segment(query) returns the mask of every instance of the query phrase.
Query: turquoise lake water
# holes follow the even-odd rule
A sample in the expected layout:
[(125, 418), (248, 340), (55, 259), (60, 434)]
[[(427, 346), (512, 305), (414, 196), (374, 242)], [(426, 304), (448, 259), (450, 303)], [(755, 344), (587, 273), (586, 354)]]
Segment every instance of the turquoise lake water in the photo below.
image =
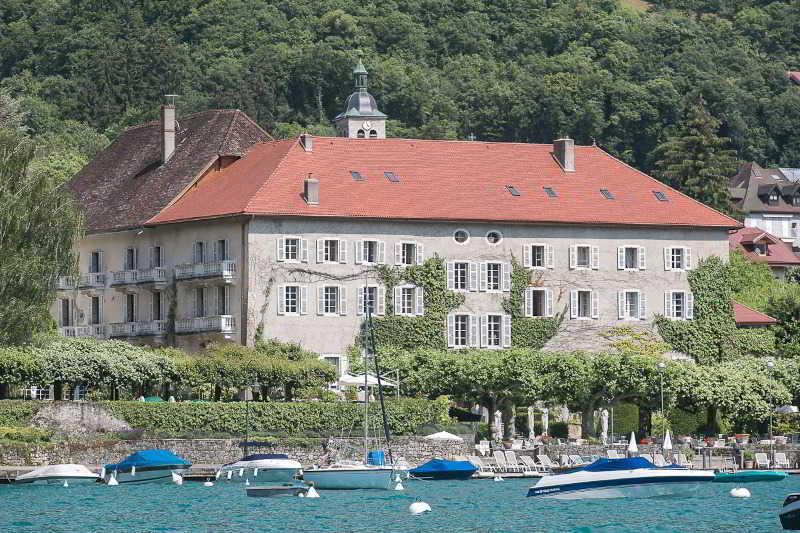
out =
[[(0, 485), (0, 530), (34, 532), (102, 531), (113, 532), (151, 531), (164, 532), (204, 531), (366, 531), (409, 532), (424, 531), (457, 532), (512, 531), (635, 532), (782, 531), (777, 515), (785, 495), (790, 492), (800, 492), (800, 477), (793, 477), (781, 482), (748, 484), (753, 496), (748, 499), (731, 498), (728, 493), (734, 485), (707, 483), (692, 498), (627, 499), (563, 502), (525, 498), (530, 480), (409, 481), (404, 492), (362, 491), (321, 491), (319, 499), (283, 497), (273, 498), (246, 498), (242, 484), (220, 484), (210, 488), (191, 481), (180, 487), (167, 483), (109, 487), (102, 485), (78, 487)], [(406, 508), (419, 497), (431, 505), (433, 513), (411, 516)]]

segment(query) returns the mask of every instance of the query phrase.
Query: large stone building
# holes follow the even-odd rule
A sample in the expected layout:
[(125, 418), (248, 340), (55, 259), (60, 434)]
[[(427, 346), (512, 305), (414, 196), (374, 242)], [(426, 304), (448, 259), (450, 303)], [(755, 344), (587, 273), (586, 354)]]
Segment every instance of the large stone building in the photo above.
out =
[(447, 289), (464, 293), (464, 303), (440, 323), (449, 347), (503, 347), (511, 345), (511, 319), (503, 312), (502, 301), (510, 289), (512, 258), (534, 271), (536, 283), (525, 291), (525, 315), (538, 318), (565, 313), (565, 324), (578, 329), (599, 324), (644, 324), (660, 313), (676, 319), (692, 319), (694, 304), (685, 273), (704, 257), (728, 255), (728, 230), (740, 224), (621, 162), (595, 146), (575, 146), (571, 139), (558, 139), (551, 145), (465, 141), (385, 139), (385, 118), (366, 89), (366, 70), (356, 69), (357, 89), (336, 121), (340, 138), (315, 138), (309, 135), (277, 142), (239, 111), (207, 111), (175, 119), (175, 107), (164, 106), (161, 120), (128, 129), (74, 178), (69, 186), (84, 209), (88, 235), (80, 242), (80, 279), (63, 281), (54, 313), (65, 335), (109, 336), (150, 343), (174, 343), (194, 350), (209, 341), (225, 339), (252, 344), (256, 335), (298, 342), (336, 362), (355, 338), (367, 306), (376, 314), (424, 315), (427, 299), (422, 288), (402, 285), (387, 295), (376, 267), (417, 265), (436, 255), (445, 261)]

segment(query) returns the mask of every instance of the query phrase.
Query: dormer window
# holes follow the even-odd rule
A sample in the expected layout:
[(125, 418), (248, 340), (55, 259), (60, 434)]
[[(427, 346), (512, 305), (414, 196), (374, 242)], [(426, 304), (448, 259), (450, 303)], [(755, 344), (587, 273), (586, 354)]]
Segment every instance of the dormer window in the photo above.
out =
[(369, 133), (369, 137), (370, 139), (374, 139), (378, 138), (378, 134), (376, 130), (372, 129)]
[(767, 256), (768, 254), (768, 248), (766, 243), (755, 243), (753, 248), (755, 253), (760, 256)]
[(800, 207), (800, 194), (798, 194), (792, 197), (792, 205), (795, 207)]
[(777, 190), (774, 190), (769, 193), (768, 199), (768, 203), (771, 205), (777, 205), (779, 201), (779, 194)]
[(363, 139), (364, 137), (365, 139), (365, 132), (363, 129), (359, 129), (357, 132), (357, 138)]

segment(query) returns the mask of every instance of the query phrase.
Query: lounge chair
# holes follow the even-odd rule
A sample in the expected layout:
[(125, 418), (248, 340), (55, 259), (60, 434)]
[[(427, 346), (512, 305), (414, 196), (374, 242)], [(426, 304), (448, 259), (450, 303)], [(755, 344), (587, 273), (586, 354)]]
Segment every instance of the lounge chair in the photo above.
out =
[(539, 463), (546, 471), (550, 471), (555, 468), (559, 466), (551, 460), (549, 456), (545, 455), (538, 455), (536, 459), (537, 459)]
[(513, 468), (518, 469), (523, 472), (529, 470), (529, 467), (523, 463), (519, 461), (514, 451), (506, 451), (505, 454), (507, 464), (509, 468)]
[(622, 458), (617, 451), (618, 450), (611, 449), (607, 450), (607, 457), (610, 459), (617, 459)]
[(774, 452), (774, 468), (783, 468), (787, 469), (791, 468), (790, 464), (784, 452)]
[(518, 472), (522, 469), (518, 466), (510, 465), (507, 463), (505, 453), (501, 450), (495, 450), (493, 455), (498, 467), (500, 472)]
[(669, 465), (670, 463), (667, 462), (664, 457), (663, 454), (654, 454), (654, 459), (653, 464), (658, 467), (664, 467)]
[(684, 468), (694, 468), (694, 464), (690, 461), (687, 458), (683, 453), (677, 453), (675, 456), (677, 465)]
[(483, 456), (485, 456), (490, 450), (489, 440), (482, 440), (478, 443), (480, 444), (475, 445), (475, 449)]
[(516, 450), (522, 450), (523, 448), (523, 440), (521, 439), (513, 439), (511, 449)]
[(755, 453), (755, 460), (757, 468), (763, 468), (770, 469), (770, 462), (766, 453)]
[(736, 472), (740, 466), (736, 462), (734, 458), (730, 456), (722, 456), (722, 462), (723, 464), (722, 469), (725, 471)]
[(563, 467), (567, 467), (571, 465), (571, 461), (568, 455), (562, 453), (559, 457), (559, 465)]
[(572, 464), (576, 466), (582, 466), (586, 464), (586, 463), (582, 458), (580, 455), (574, 454), (576, 455), (569, 455), (569, 458)]
[(469, 462), (473, 464), (481, 473), (495, 473), (493, 466), (486, 464), (480, 457), (476, 456), (469, 456)]
[(541, 465), (536, 463), (532, 456), (522, 455), (520, 459), (525, 466), (530, 470), (538, 472), (547, 472), (548, 470)]
[(651, 463), (655, 465), (654, 460), (651, 454), (643, 453), (639, 456), (645, 459)]

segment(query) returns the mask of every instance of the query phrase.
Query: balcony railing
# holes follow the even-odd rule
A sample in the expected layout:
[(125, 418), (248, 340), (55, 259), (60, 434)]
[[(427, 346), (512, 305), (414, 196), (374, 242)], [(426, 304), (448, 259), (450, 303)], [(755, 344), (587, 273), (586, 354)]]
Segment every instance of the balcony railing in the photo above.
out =
[(81, 275), (78, 284), (79, 288), (104, 288), (106, 284), (106, 273), (88, 273)]
[(95, 324), (95, 325), (59, 327), (59, 334), (65, 337), (87, 337), (104, 338), (107, 336), (106, 331), (106, 326), (103, 324)]
[(126, 285), (146, 283), (163, 283), (167, 281), (167, 269), (159, 267), (143, 269), (133, 270), (114, 271), (112, 274), (112, 285)]
[(61, 276), (57, 279), (56, 286), (56, 290), (73, 290), (77, 287), (77, 283), (75, 278), (67, 276)]
[(183, 280), (195, 278), (201, 278), (220, 277), (224, 279), (233, 279), (236, 275), (236, 262), (232, 260), (217, 261), (198, 263), (188, 263), (175, 266), (175, 275), (176, 279)]
[(234, 317), (229, 315), (219, 315), (217, 316), (201, 317), (176, 320), (175, 327), (176, 333), (213, 332), (229, 333), (235, 331), (236, 326)]
[(167, 331), (167, 320), (154, 320), (152, 321), (144, 321), (116, 323), (111, 323), (111, 337), (127, 337), (164, 335)]

